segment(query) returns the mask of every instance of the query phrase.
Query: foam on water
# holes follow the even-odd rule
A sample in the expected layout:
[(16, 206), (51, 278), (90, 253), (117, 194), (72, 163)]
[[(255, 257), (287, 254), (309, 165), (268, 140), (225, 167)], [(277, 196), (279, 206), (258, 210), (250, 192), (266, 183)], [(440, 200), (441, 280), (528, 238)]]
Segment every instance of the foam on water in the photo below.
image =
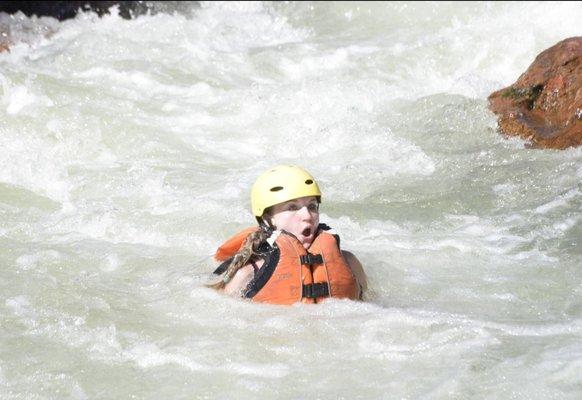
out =
[[(9, 52), (0, 53), (0, 318), (0, 397), (5, 398), (275, 398), (299, 398), (316, 393), (322, 398), (580, 398), (582, 315), (580, 261), (582, 152), (578, 148), (561, 152), (525, 149), (520, 139), (506, 140), (495, 133), (495, 117), (487, 110), (486, 95), (515, 81), (540, 51), (567, 37), (579, 34), (580, 3), (202, 3), (172, 14), (160, 13), (123, 21), (115, 12), (102, 18), (86, 12), (69, 21), (0, 14), (0, 28), (13, 43)], [(213, 266), (209, 256), (226, 237), (254, 222), (248, 204), (248, 188), (262, 170), (279, 163), (303, 164), (317, 177), (324, 192), (321, 219), (342, 235), (342, 246), (358, 255), (369, 276), (368, 302), (331, 301), (316, 307), (259, 306), (225, 297), (203, 286)]]

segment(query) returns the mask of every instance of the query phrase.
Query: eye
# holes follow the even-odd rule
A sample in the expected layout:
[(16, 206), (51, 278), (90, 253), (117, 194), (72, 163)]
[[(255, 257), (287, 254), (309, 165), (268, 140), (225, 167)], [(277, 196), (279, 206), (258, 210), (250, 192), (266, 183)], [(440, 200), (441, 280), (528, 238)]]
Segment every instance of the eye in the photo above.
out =
[(319, 206), (319, 204), (317, 203), (310, 203), (307, 207), (309, 212), (318, 212)]
[(291, 204), (287, 206), (287, 210), (290, 211), (296, 211), (300, 208), (295, 204)]

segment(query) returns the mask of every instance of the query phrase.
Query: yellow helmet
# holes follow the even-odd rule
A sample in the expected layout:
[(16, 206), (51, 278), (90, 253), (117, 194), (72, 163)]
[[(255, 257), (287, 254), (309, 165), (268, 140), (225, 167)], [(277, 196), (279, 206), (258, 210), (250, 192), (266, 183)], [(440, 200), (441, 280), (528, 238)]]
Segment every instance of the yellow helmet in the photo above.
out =
[(314, 178), (306, 171), (299, 167), (291, 165), (281, 165), (270, 169), (257, 178), (251, 189), (251, 203), (253, 216), (261, 218), (266, 208), (291, 200), (308, 196), (317, 196), (319, 202), (321, 198), (321, 192)]

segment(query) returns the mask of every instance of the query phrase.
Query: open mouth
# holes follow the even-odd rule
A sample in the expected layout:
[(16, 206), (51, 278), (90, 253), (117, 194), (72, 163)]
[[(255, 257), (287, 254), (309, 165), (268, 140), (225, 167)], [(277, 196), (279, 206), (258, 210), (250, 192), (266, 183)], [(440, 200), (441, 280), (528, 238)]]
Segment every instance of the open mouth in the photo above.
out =
[(308, 227), (309, 228), (306, 228), (302, 231), (302, 235), (305, 237), (309, 237), (311, 235), (312, 231), (312, 229)]

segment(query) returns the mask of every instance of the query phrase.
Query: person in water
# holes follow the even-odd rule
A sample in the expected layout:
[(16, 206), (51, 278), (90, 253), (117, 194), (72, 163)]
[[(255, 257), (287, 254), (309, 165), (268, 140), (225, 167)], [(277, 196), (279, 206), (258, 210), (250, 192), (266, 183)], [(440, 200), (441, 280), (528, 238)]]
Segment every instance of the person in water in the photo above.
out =
[(232, 295), (272, 304), (317, 303), (330, 297), (360, 300), (367, 287), (367, 280), (361, 264), (354, 254), (340, 249), (340, 238), (326, 225), (319, 222), (319, 207), (322, 197), (318, 184), (310, 174), (300, 167), (283, 165), (268, 170), (257, 179), (251, 190), (251, 207), (259, 225), (238, 233), (220, 246), (215, 255), (215, 259), (223, 262), (213, 273), (222, 277), (219, 281), (209, 286)]

